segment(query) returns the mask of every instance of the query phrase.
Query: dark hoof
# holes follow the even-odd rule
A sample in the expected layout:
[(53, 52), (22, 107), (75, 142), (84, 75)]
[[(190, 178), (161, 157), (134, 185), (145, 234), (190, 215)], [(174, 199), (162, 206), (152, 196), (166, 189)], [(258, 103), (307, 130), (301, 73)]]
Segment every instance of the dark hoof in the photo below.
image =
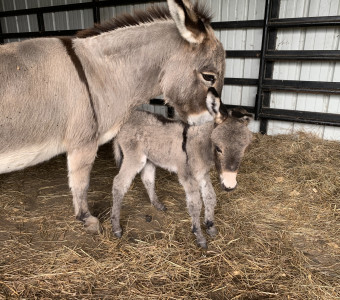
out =
[(117, 238), (121, 238), (122, 236), (122, 230), (118, 231), (115, 231), (113, 232), (114, 234)]
[(157, 210), (161, 211), (165, 211), (163, 212), (167, 211), (167, 207), (163, 204), (159, 202), (157, 203), (155, 203), (153, 204)]
[(215, 227), (211, 227), (206, 230), (206, 231), (209, 236), (213, 238), (214, 237), (217, 235), (217, 229)]
[(203, 249), (207, 249), (207, 242), (205, 241), (200, 241), (202, 242), (197, 242), (198, 246)]

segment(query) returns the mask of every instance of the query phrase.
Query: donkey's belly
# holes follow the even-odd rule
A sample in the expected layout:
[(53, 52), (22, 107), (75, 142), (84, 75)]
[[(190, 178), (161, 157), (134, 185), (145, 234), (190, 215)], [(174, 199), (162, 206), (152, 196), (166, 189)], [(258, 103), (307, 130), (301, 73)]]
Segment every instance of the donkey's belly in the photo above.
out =
[(61, 143), (57, 141), (49, 141), (47, 142), (24, 147), (22, 148), (13, 150), (0, 154), (0, 174), (22, 169), (26, 167), (34, 165), (47, 160), (61, 153), (65, 152), (65, 150)]

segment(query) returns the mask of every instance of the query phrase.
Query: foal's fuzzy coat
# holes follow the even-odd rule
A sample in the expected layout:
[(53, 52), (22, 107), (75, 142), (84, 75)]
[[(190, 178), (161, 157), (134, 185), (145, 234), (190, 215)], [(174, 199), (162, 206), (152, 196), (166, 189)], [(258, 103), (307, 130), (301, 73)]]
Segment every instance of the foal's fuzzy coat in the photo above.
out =
[[(192, 218), (192, 231), (196, 234), (198, 244), (202, 247), (206, 248), (206, 240), (202, 233), (199, 218), (202, 205), (200, 197), (201, 192), (205, 208), (204, 222), (209, 236), (214, 236), (217, 232), (214, 223), (214, 209), (216, 202), (216, 196), (208, 174), (214, 162), (220, 174), (222, 187), (227, 190), (233, 190), (236, 186), (236, 174), (245, 150), (249, 144), (252, 136), (247, 126), (251, 116), (244, 110), (240, 109), (233, 111), (229, 111), (229, 114), (224, 116), (219, 113), (219, 105), (211, 111), (215, 116), (215, 123), (211, 122), (198, 126), (189, 126), (181, 122), (168, 119), (145, 112), (135, 111), (116, 137), (114, 143), (114, 151), (117, 164), (121, 166), (119, 173), (114, 179), (113, 188), (113, 205), (111, 219), (114, 234), (121, 238), (122, 232), (119, 221), (121, 204), (123, 197), (137, 173), (141, 172), (141, 179), (148, 193), (151, 202), (158, 210), (165, 210), (165, 206), (159, 202), (155, 190), (155, 166), (161, 167), (177, 174), (186, 194), (186, 200), (189, 213)], [(208, 93), (207, 103), (220, 103), (219, 99), (214, 99), (214, 94)]]

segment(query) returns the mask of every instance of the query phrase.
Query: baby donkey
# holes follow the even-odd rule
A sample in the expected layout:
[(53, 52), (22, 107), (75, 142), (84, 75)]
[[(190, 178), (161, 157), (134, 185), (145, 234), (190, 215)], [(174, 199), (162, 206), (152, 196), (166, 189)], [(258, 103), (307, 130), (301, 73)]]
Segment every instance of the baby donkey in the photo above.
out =
[(192, 231), (196, 236), (198, 245), (203, 248), (207, 247), (205, 238), (201, 231), (200, 216), (202, 205), (200, 194), (201, 193), (205, 209), (204, 221), (207, 233), (211, 236), (216, 235), (217, 231), (214, 224), (214, 210), (216, 203), (216, 196), (210, 179), (209, 172), (214, 163), (219, 174), (222, 188), (229, 191), (235, 188), (237, 184), (236, 177), (239, 166), (245, 150), (251, 141), (252, 135), (247, 126), (253, 115), (240, 108), (223, 112), (220, 108), (220, 99), (214, 89), (210, 87), (206, 100), (209, 111), (214, 117), (214, 122), (210, 122), (197, 126), (189, 126), (182, 122), (169, 119), (146, 112), (135, 111), (129, 119), (122, 127), (114, 142), (114, 150), (116, 162), (120, 166), (120, 170), (113, 183), (113, 204), (111, 218), (114, 234), (121, 238), (122, 232), (119, 219), (122, 200), (137, 173), (141, 172), (141, 178), (149, 196), (151, 202), (158, 210), (166, 210), (165, 206), (159, 202), (155, 190), (155, 167), (157, 166), (178, 174), (179, 181), (185, 190), (187, 207), (192, 220)]

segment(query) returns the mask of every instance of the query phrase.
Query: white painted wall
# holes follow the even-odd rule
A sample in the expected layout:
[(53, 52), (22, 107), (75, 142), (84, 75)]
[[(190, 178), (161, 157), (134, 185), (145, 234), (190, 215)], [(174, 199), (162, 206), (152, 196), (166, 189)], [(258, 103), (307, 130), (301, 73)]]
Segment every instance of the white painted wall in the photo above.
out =
[[(300, 29), (283, 29), (278, 31), (276, 49), (281, 50), (340, 50), (340, 28), (329, 28), (325, 27), (317, 29), (310, 28)], [(279, 62), (275, 63), (273, 78), (278, 79), (322, 81), (340, 82), (340, 63), (330, 62)], [(271, 107), (277, 108), (301, 110), (320, 112), (340, 113), (340, 96), (275, 92), (271, 98)], [(198, 0), (207, 4), (213, 13), (213, 21), (255, 20), (264, 18), (265, 0)], [(280, 18), (307, 17), (334, 15), (340, 15), (340, 0), (281, 0)], [(226, 50), (261, 50), (262, 29), (230, 29), (216, 31), (217, 36), (223, 44)], [(44, 14), (45, 30), (81, 29), (93, 26), (93, 19), (92, 10), (83, 10), (80, 11)], [(333, 139), (340, 140), (340, 127), (322, 126), (275, 121), (268, 121), (268, 134), (290, 133), (300, 130), (311, 131), (326, 139)], [(257, 78), (259, 69), (259, 59), (251, 58), (226, 58), (226, 77), (251, 78)], [(225, 86), (222, 95), (222, 102), (230, 104), (250, 106), (255, 106), (256, 86)], [(0, 0), (0, 10), (8, 10), (84, 2), (92, 0)], [(37, 31), (38, 27), (35, 16), (21, 16), (1, 19), (1, 24), (4, 32)], [(135, 10), (145, 10), (146, 4), (103, 8), (99, 9), (103, 21), (123, 13), (131, 13)], [(143, 108), (149, 111), (166, 114), (166, 107), (144, 105)], [(251, 129), (256, 133), (259, 129), (259, 122), (252, 122)]]

